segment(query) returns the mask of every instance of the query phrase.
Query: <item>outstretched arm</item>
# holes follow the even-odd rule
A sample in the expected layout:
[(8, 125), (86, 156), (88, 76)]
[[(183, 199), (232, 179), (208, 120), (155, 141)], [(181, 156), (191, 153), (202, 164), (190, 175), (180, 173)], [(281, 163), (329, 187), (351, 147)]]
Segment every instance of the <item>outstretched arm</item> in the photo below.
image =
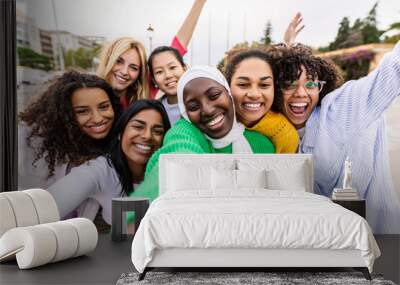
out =
[(176, 36), (183, 47), (186, 49), (189, 44), (200, 15), (206, 0), (195, 0), (195, 1), (189, 13), (186, 17)]
[(71, 172), (54, 183), (47, 189), (52, 195), (55, 200), (62, 218), (70, 213), (80, 205), (83, 201), (101, 191), (97, 179), (96, 169), (84, 163), (83, 165), (73, 168)]
[(372, 123), (382, 116), (384, 112), (391, 104), (394, 100), (400, 96), (400, 43), (399, 41), (392, 51), (385, 54), (378, 67), (366, 76), (357, 80), (352, 80), (347, 82), (339, 88), (326, 95), (324, 99), (325, 103), (323, 104), (327, 110), (333, 111), (337, 114), (336, 118), (338, 127), (340, 125), (348, 131), (354, 133), (364, 130)]
[(121, 192), (121, 187), (116, 173), (113, 167), (110, 167), (105, 157), (98, 157), (97, 159), (91, 160), (79, 166), (73, 168), (69, 174), (61, 178), (47, 189), (53, 196), (59, 209), (60, 216), (64, 217), (79, 206), (84, 201), (88, 198), (93, 196), (101, 192), (107, 192), (107, 196), (112, 197), (119, 197)]
[(300, 12), (298, 12), (289, 24), (285, 32), (284, 36), (283, 41), (287, 46), (291, 46), (295, 41), (295, 40), (299, 33), (303, 30), (305, 26), (302, 24), (303, 18)]

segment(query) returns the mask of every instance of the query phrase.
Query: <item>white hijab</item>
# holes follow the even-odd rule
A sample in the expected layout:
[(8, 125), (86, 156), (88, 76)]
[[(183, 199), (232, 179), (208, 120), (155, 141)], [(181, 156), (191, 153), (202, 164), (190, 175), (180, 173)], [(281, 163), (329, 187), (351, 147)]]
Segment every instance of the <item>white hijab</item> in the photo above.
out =
[[(221, 72), (217, 69), (212, 67), (206, 66), (194, 66), (186, 71), (179, 80), (177, 89), (178, 103), (179, 109), (182, 116), (184, 118), (191, 123), (187, 115), (186, 109), (184, 104), (183, 95), (183, 91), (187, 83), (194, 79), (199, 78), (208, 78), (213, 80), (224, 86), (231, 99), (233, 103), (233, 99), (231, 93), (229, 86), (225, 78)], [(232, 129), (222, 138), (218, 139), (214, 139), (204, 134), (207, 139), (211, 142), (214, 148), (218, 149), (223, 148), (231, 144), (233, 153), (252, 153), (252, 150), (247, 140), (244, 136), (245, 127), (242, 123), (237, 122), (235, 113), (234, 104), (232, 104), (233, 106), (234, 115)]]

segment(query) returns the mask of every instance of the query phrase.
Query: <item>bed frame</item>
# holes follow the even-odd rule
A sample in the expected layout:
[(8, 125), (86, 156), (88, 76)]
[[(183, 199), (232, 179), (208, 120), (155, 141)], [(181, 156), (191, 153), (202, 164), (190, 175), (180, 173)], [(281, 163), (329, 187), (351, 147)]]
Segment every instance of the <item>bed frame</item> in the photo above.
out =
[(290, 272), (290, 268), (319, 268), (339, 268), (348, 267), (362, 272), (367, 281), (372, 279), (359, 250), (332, 250), (310, 249), (239, 249), (235, 248), (229, 249), (194, 249), (170, 248), (172, 249), (156, 250), (152, 260), (148, 265), (143, 273), (140, 274), (139, 280), (143, 280), (147, 272), (157, 268), (201, 268), (209, 270), (220, 268), (230, 268), (236, 271), (244, 271), (258, 269), (285, 268)]
[[(213, 248), (208, 249), (186, 248), (169, 248), (167, 249), (157, 249), (154, 253), (153, 259), (139, 276), (139, 280), (143, 280), (147, 272), (157, 268), (180, 268), (189, 269), (200, 268), (214, 270), (212, 269), (228, 268), (237, 271), (251, 271), (256, 269), (286, 268), (290, 272), (290, 268), (308, 268), (312, 269), (321, 268), (341, 268), (348, 267), (362, 272), (367, 281), (372, 279), (359, 250), (340, 250), (318, 249), (255, 249), (221, 248), (217, 249)], [(201, 163), (213, 160), (233, 160), (244, 157), (248, 157), (248, 155), (235, 155), (207, 154), (203, 155), (183, 154), (168, 154), (160, 156), (160, 185), (160, 194), (166, 191), (161, 187), (166, 184), (167, 174), (167, 165), (168, 161), (173, 161), (176, 163), (181, 163), (186, 160), (193, 162), (194, 158)], [(310, 181), (313, 181), (313, 171), (312, 156), (307, 154), (283, 154), (287, 160), (303, 160), (308, 163), (310, 170), (308, 174)], [(278, 155), (269, 155), (265, 154), (261, 155), (256, 154), (251, 157), (274, 160)], [(313, 183), (310, 183), (310, 188), (306, 191), (313, 192)]]

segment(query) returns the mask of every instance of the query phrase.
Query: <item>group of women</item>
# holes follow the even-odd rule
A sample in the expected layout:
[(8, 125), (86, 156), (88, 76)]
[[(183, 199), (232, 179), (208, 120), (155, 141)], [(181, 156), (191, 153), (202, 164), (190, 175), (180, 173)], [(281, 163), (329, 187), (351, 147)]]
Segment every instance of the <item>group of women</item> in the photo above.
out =
[[(61, 76), (33, 103), (19, 117), (31, 128), (28, 144), (36, 149), (36, 159), (44, 158), (48, 165), (49, 176), (53, 175), (56, 167), (67, 165), (64, 176), (48, 188), (57, 202), (62, 217), (83, 216), (93, 220), (100, 211), (106, 224), (111, 224), (111, 201), (113, 197), (129, 195), (146, 196), (152, 201), (158, 196), (158, 159), (160, 154), (174, 152), (197, 153), (310, 153), (314, 154), (316, 193), (330, 196), (333, 188), (341, 184), (343, 177), (342, 166), (347, 155), (353, 162), (353, 184), (367, 201), (367, 218), (375, 233), (400, 233), (400, 203), (391, 183), (385, 141), (383, 112), (400, 93), (400, 43), (386, 56), (378, 68), (366, 77), (343, 85), (336, 67), (328, 61), (314, 56), (304, 45), (290, 46), (301, 29), (301, 14), (296, 15), (285, 33), (286, 45), (276, 45), (265, 51), (253, 49), (239, 52), (230, 60), (223, 74), (215, 68), (204, 66), (188, 67), (182, 59), (206, 0), (195, 0), (192, 8), (171, 45), (156, 48), (147, 59), (143, 45), (131, 38), (119, 38), (104, 48), (96, 76), (70, 71)], [(158, 100), (150, 99), (155, 97), (158, 90), (162, 95)]]

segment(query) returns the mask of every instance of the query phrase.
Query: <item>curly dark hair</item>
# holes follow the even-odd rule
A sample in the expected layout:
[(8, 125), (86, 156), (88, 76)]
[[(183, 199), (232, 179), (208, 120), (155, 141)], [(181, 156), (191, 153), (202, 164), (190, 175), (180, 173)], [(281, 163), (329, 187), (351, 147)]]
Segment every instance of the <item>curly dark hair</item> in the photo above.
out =
[(321, 58), (312, 54), (311, 48), (298, 44), (297, 46), (289, 48), (281, 47), (272, 47), (269, 51), (271, 55), (274, 59), (274, 63), (273, 67), (275, 84), (275, 96), (271, 109), (276, 112), (281, 112), (283, 103), (282, 89), (286, 88), (289, 86), (300, 77), (302, 70), (302, 66), (305, 68), (307, 75), (313, 79), (318, 78), (318, 80), (325, 81), (326, 83), (320, 93), (317, 105), (318, 107), (325, 95), (331, 92), (343, 84), (343, 78), (338, 67), (331, 60)]
[(114, 93), (112, 89), (106, 81), (94, 75), (80, 73), (75, 71), (68, 71), (61, 76), (54, 78), (47, 90), (34, 101), (23, 111), (19, 115), (20, 120), (26, 123), (31, 129), (29, 134), (26, 140), (29, 147), (33, 148), (35, 152), (34, 165), (39, 159), (44, 158), (48, 166), (48, 178), (54, 175), (55, 166), (67, 163), (70, 166), (76, 166), (88, 160), (96, 157), (105, 153), (109, 144), (110, 138), (110, 133), (103, 139), (97, 140), (90, 137), (80, 129), (73, 112), (71, 100), (72, 94), (77, 90), (83, 88), (99, 88), (105, 91), (109, 98), (114, 111), (114, 119), (113, 126), (119, 117), (121, 108), (118, 97)]

